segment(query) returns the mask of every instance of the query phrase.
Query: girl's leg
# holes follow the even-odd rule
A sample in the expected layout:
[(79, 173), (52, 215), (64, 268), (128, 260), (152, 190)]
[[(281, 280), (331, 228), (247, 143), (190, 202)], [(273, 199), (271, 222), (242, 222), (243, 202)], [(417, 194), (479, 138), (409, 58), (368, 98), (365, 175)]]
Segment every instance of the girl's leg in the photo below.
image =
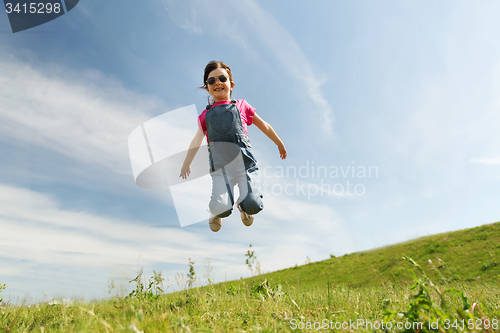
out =
[(251, 168), (242, 173), (238, 179), (238, 184), (240, 192), (240, 196), (238, 200), (240, 206), (243, 211), (251, 215), (255, 215), (263, 209), (263, 197), (261, 193), (260, 186), (258, 178), (258, 169), (256, 166), (253, 168)]
[(245, 213), (252, 215), (256, 214), (263, 209), (262, 192), (261, 194), (258, 172), (258, 166), (255, 158), (249, 144), (244, 142), (245, 147), (243, 147), (241, 151), (242, 153), (243, 169), (240, 169), (238, 181), (238, 185), (240, 190), (240, 197), (238, 201), (241, 208)]
[[(212, 192), (211, 199), (209, 203), (209, 209), (211, 213), (215, 216), (223, 218), (228, 216), (231, 214), (233, 205), (232, 198), (232, 193), (228, 193), (228, 185), (226, 182), (227, 177), (223, 174), (223, 169), (219, 169), (211, 173), (212, 181)], [(232, 185), (231, 187), (230, 187), (232, 192)]]

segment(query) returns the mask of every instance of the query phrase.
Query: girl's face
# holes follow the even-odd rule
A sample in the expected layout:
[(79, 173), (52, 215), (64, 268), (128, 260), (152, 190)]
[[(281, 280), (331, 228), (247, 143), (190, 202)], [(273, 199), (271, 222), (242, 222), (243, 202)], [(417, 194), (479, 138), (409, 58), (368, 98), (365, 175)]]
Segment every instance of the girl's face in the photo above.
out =
[[(231, 100), (231, 92), (234, 86), (234, 82), (230, 81), (229, 76), (226, 70), (222, 68), (217, 68), (208, 74), (208, 79), (214, 77), (216, 82), (211, 85), (207, 83), (207, 87), (206, 89), (209, 94), (214, 98), (215, 102)], [(226, 77), (226, 82), (221, 82), (219, 78), (220, 74)]]

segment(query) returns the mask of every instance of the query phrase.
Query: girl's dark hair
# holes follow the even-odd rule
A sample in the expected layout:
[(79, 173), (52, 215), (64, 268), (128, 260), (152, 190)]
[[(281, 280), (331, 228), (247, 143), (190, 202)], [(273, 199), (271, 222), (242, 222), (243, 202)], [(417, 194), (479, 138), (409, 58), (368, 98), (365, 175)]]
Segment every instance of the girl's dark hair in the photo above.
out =
[[(198, 88), (206, 90), (207, 88), (207, 82), (209, 74), (214, 70), (218, 68), (222, 68), (226, 70), (229, 76), (229, 80), (232, 84), (233, 78), (231, 70), (229, 66), (220, 61), (211, 60), (206, 66), (204, 72), (203, 85)], [(211, 104), (210, 101), (209, 99), (209, 104)], [(232, 96), (232, 91), (231, 94)]]

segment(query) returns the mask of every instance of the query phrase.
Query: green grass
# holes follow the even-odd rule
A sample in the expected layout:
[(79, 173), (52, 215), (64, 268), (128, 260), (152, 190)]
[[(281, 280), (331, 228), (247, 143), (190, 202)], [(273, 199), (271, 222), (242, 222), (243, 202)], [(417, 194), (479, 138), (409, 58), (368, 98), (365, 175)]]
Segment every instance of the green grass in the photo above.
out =
[[(428, 236), (402, 243), (369, 251), (347, 254), (343, 256), (277, 271), (259, 276), (256, 282), (271, 279), (277, 283), (288, 283), (296, 287), (305, 288), (324, 285), (329, 281), (333, 284), (344, 284), (350, 286), (371, 286), (395, 283), (401, 279), (410, 280), (410, 276), (405, 276), (400, 270), (403, 264), (401, 259), (404, 254), (422, 264), (424, 268), (430, 269), (429, 258), (440, 271), (448, 271), (450, 279), (458, 281), (469, 281), (500, 282), (500, 222), (474, 228)], [(432, 270), (428, 272), (431, 279), (439, 278), (438, 271)], [(440, 260), (446, 264), (440, 265)]]
[[(500, 273), (498, 265), (500, 222), (476, 228), (426, 237), (404, 243), (360, 253), (356, 253), (241, 280), (188, 289), (164, 295), (161, 286), (161, 275), (157, 273), (147, 284), (139, 283), (131, 296), (86, 303), (57, 304), (49, 303), (32, 306), (13, 306), (2, 302), (0, 310), (0, 332), (287, 332), (291, 331), (312, 332), (328, 323), (331, 329), (318, 331), (346, 331), (365, 332), (384, 331), (373, 326), (382, 321), (394, 323), (424, 323), (420, 330), (415, 326), (405, 332), (465, 332), (470, 331), (499, 332), (500, 308)], [(362, 319), (367, 326), (335, 329), (335, 325), (349, 324), (349, 320), (356, 323)], [(497, 327), (485, 329), (486, 323), (483, 319), (496, 320)], [(431, 325), (440, 319), (437, 329)], [(406, 331), (395, 327), (391, 331)], [(474, 302), (480, 307), (472, 310)], [(404, 260), (403, 255), (414, 259)], [(141, 281), (140, 275), (134, 281)]]

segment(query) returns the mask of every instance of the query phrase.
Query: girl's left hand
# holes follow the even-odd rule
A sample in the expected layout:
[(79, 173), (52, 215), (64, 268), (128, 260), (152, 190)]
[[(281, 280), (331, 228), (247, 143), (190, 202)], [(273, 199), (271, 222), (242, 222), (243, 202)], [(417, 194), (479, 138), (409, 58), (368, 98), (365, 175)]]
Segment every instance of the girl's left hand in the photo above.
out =
[(190, 166), (185, 166), (183, 165), (181, 169), (181, 172), (179, 176), (180, 177), (184, 178), (182, 179), (187, 179), (187, 178), (190, 174), (191, 173)]
[(287, 152), (285, 147), (283, 143), (282, 145), (278, 145), (278, 147), (280, 154), (281, 159), (286, 159), (287, 155)]

